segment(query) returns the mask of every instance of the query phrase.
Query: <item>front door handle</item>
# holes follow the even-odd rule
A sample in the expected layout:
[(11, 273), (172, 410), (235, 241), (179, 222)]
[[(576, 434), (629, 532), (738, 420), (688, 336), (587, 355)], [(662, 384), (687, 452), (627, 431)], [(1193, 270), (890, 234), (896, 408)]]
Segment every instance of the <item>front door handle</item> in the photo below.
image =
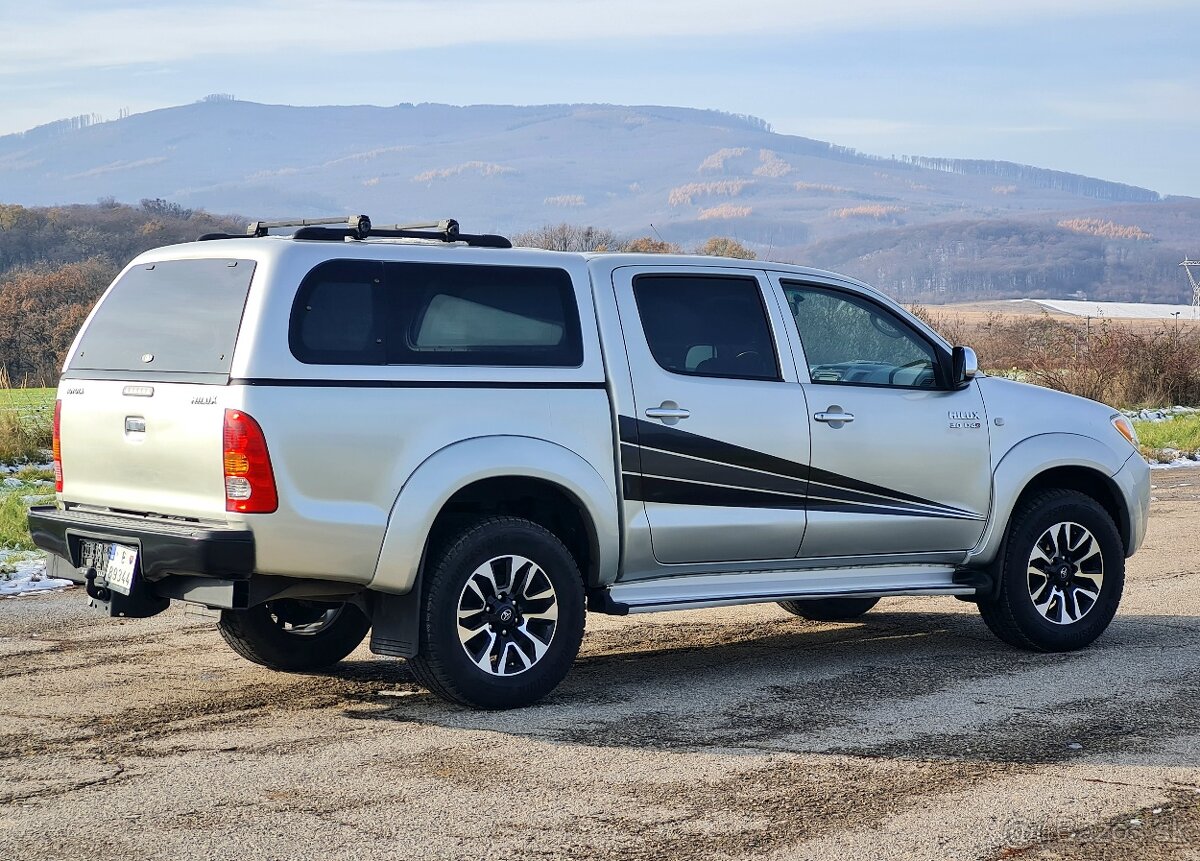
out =
[(839, 424), (848, 423), (854, 421), (855, 415), (843, 412), (833, 412), (827, 411), (815, 413), (813, 417), (815, 421), (832, 424)]
[(680, 407), (673, 401), (665, 401), (658, 407), (645, 409), (645, 415), (650, 418), (660, 419), (669, 422), (688, 418), (690, 415), (690, 411)]

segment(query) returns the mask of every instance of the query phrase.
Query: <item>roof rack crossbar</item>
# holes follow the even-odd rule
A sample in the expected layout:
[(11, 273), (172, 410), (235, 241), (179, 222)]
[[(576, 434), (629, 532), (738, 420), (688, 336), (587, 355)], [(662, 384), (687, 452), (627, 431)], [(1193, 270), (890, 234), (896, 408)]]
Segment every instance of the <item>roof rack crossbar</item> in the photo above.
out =
[(444, 219), (437, 221), (432, 221), (406, 224), (384, 225), (380, 225), (373, 228), (375, 230), (434, 230), (440, 232), (457, 232), (459, 228), (459, 223), (454, 219)]
[(513, 243), (505, 237), (492, 234), (461, 234), (459, 222), (454, 219), (375, 227), (366, 215), (353, 215), (346, 218), (342, 217), (272, 221), (253, 221), (244, 234), (211, 233), (202, 235), (198, 241), (225, 239), (265, 237), (270, 229), (292, 227), (297, 228), (290, 237), (297, 240), (342, 241), (348, 239), (363, 240), (369, 238), (399, 238), (433, 240), (448, 243), (463, 243), (474, 247), (511, 248)]
[[(502, 236), (487, 234), (470, 234), (440, 232), (406, 229), (373, 228), (365, 238), (404, 239), (416, 239), (440, 241), (449, 244), (460, 243), (475, 247), (504, 248), (512, 248), (511, 241)], [(321, 241), (340, 241), (364, 238), (349, 229), (314, 226), (301, 228), (294, 233), (292, 238), (296, 240)]]
[(365, 215), (358, 214), (347, 217), (339, 217), (312, 219), (291, 219), (276, 221), (254, 221), (247, 227), (247, 236), (260, 237), (268, 235), (269, 229), (288, 227), (303, 227), (338, 224), (345, 225), (351, 230), (359, 234), (359, 239), (364, 237), (371, 231), (371, 220)]

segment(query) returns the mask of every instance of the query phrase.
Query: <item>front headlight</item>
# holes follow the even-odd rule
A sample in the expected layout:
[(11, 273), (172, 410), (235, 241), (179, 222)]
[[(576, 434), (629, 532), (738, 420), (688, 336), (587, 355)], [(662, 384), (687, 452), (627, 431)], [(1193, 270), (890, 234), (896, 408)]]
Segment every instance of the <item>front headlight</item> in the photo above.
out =
[(1122, 436), (1126, 438), (1135, 449), (1140, 449), (1140, 444), (1135, 430), (1130, 420), (1123, 415), (1116, 415), (1111, 418), (1111, 422), (1114, 427)]

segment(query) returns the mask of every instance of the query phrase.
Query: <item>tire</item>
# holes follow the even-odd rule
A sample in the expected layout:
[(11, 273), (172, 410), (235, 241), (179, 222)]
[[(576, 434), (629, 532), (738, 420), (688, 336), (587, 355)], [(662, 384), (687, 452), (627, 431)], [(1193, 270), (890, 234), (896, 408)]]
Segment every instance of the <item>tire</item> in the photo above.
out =
[(997, 598), (979, 601), (980, 612), (989, 629), (1000, 639), (1015, 647), (1031, 651), (1058, 652), (1077, 650), (1090, 644), (1106, 630), (1117, 610), (1123, 590), (1125, 569), (1124, 545), (1110, 515), (1092, 498), (1072, 490), (1042, 491), (1021, 504), (1011, 519), (1000, 569)]
[(796, 616), (815, 621), (849, 621), (864, 615), (877, 604), (879, 598), (843, 597), (834, 598), (780, 601), (778, 605), (783, 609)]
[(250, 661), (279, 671), (300, 672), (324, 669), (336, 664), (352, 652), (362, 642), (370, 627), (369, 619), (353, 604), (332, 604), (289, 599), (268, 602), (245, 610), (222, 610), (218, 628), (226, 643), (238, 654)]
[(420, 623), (420, 650), (409, 662), (418, 680), (435, 694), (451, 702), (483, 709), (505, 709), (532, 704), (552, 691), (567, 674), (580, 648), (585, 620), (583, 581), (576, 560), (557, 537), (536, 523), (520, 518), (506, 516), (485, 518), (466, 527), (437, 553), (426, 577)]

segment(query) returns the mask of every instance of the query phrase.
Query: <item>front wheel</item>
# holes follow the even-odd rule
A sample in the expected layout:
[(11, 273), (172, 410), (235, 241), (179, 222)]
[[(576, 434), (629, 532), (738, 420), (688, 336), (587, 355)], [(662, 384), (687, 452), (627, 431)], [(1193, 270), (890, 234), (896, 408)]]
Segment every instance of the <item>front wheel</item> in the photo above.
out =
[(556, 536), (538, 524), (518, 517), (493, 517), (473, 523), (443, 547), (425, 580), (420, 653), (409, 661), (419, 682), (444, 699), (477, 708), (502, 709), (531, 704), (552, 691), (568, 672), (579, 649), (584, 627), (584, 583), (575, 559)]
[(278, 599), (244, 610), (222, 610), (218, 626), (221, 635), (232, 649), (247, 660), (280, 671), (299, 672), (323, 669), (337, 663), (351, 653), (363, 640), (370, 627), (369, 619), (354, 604), (342, 603), (333, 604), (295, 599)]
[(1125, 564), (1122, 540), (1109, 514), (1094, 499), (1073, 490), (1050, 490), (1031, 497), (1014, 512), (1002, 562), (997, 598), (978, 602), (981, 614), (989, 629), (1002, 640), (1021, 649), (1051, 652), (1070, 651), (1088, 646), (1105, 631), (1115, 614), (1123, 591)]

